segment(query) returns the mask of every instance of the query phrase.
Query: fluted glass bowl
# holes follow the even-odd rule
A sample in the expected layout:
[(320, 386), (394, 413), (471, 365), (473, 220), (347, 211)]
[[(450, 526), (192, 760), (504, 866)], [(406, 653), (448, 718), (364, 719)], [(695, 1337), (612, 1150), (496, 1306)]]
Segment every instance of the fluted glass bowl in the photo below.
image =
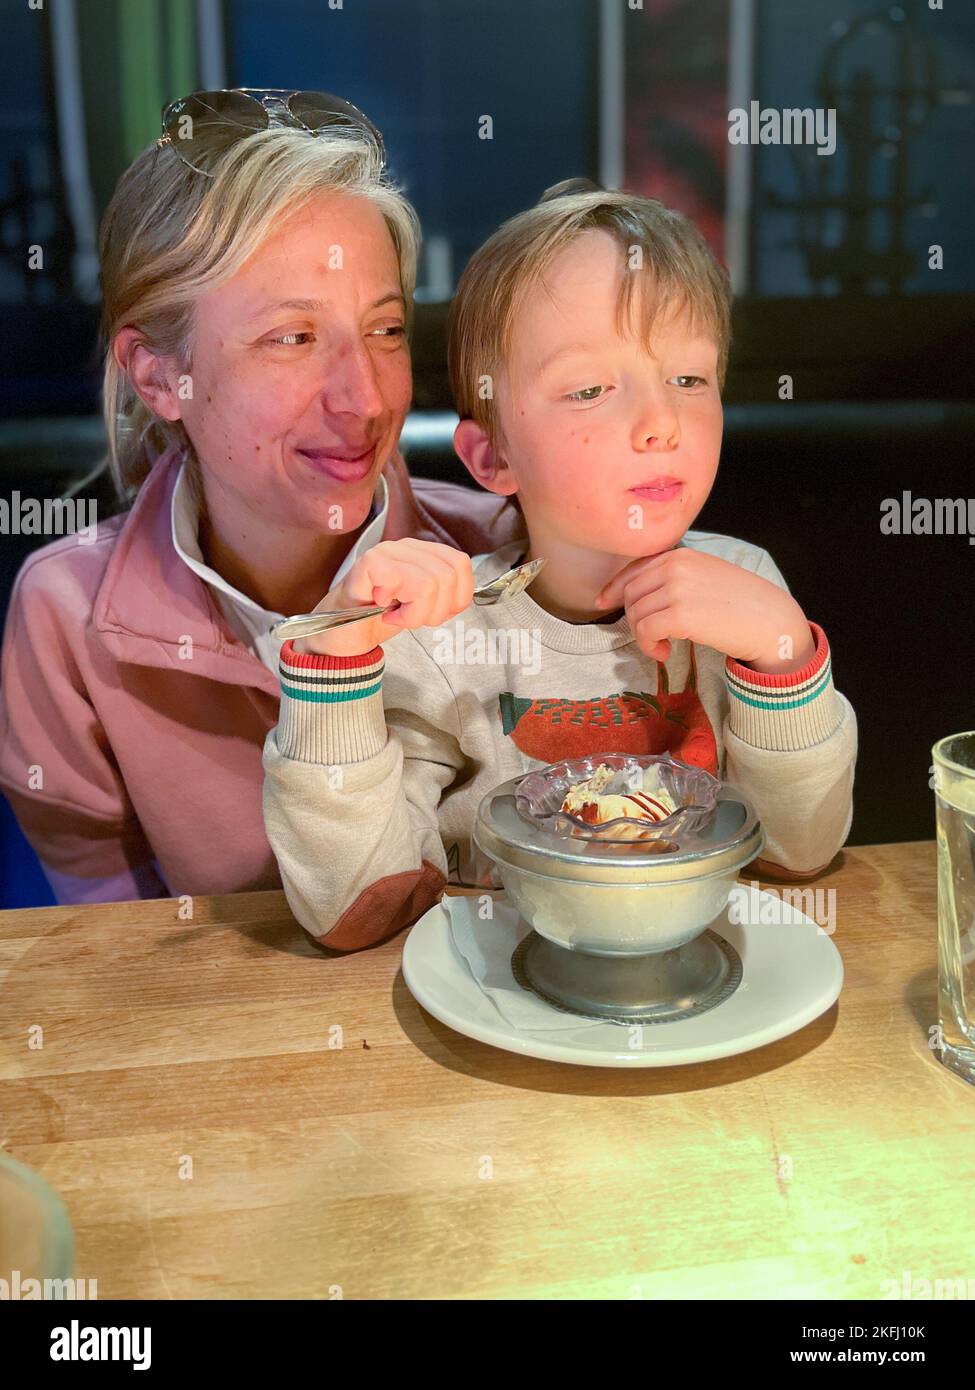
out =
[[(670, 754), (640, 755), (609, 753), (556, 763), (523, 776), (515, 792), (515, 803), (520, 814), (532, 825), (553, 834), (579, 839), (613, 843), (639, 843), (651, 850), (656, 844), (662, 852), (669, 852), (682, 835), (703, 830), (710, 823), (716, 809), (720, 782), (703, 768), (675, 760)], [(628, 815), (597, 824), (560, 809), (568, 792), (578, 784), (589, 780), (601, 765), (613, 769), (613, 775), (602, 790), (602, 795), (621, 795), (641, 789), (645, 792), (665, 791), (679, 809), (655, 822)]]

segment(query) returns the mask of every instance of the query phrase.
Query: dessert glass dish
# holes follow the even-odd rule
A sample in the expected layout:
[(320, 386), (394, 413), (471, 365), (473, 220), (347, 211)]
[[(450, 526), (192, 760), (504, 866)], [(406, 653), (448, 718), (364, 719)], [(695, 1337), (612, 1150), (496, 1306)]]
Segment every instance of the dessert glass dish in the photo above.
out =
[(592, 825), (574, 825), (558, 811), (570, 778), (587, 776), (602, 763), (651, 763), (651, 759), (609, 754), (558, 764), (503, 783), (481, 799), (472, 836), (478, 849), (493, 865), (510, 900), (533, 931), (519, 945), (511, 961), (518, 980), (560, 1008), (585, 1016), (624, 1021), (660, 1022), (688, 1016), (719, 1004), (741, 979), (741, 963), (732, 947), (708, 929), (725, 911), (740, 870), (761, 853), (766, 837), (755, 809), (741, 791), (701, 770), (665, 756), (680, 812), (645, 828), (656, 833), (648, 840), (609, 839), (599, 835), (576, 836), (575, 830), (592, 831)]
[[(514, 794), (518, 812), (532, 825), (558, 835), (569, 835), (573, 838), (623, 843), (636, 840), (668, 852), (681, 835), (705, 828), (715, 811), (720, 782), (703, 768), (679, 762), (670, 755), (610, 754), (591, 756), (556, 763), (523, 776)], [(619, 796), (638, 791), (663, 791), (678, 809), (673, 813), (654, 822), (632, 814), (596, 823), (560, 809), (569, 791), (589, 781), (605, 766), (613, 775), (600, 790), (602, 796)]]

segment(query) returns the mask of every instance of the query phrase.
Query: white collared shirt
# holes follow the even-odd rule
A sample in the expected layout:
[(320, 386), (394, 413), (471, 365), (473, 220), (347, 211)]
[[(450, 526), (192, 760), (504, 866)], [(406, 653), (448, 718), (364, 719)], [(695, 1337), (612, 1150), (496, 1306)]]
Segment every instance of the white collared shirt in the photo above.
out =
[[(199, 543), (199, 512), (185, 473), (185, 462), (181, 465), (173, 492), (171, 510), (173, 544), (177, 554), (210, 588), (230, 627), (246, 647), (277, 676), (281, 643), (270, 635), (271, 626), (286, 615), (267, 610), (240, 592), (204, 562)], [(338, 569), (332, 582), (333, 586), (341, 580), (359, 557), (382, 539), (388, 513), (388, 490), (385, 477), (380, 474), (371, 512), (354, 544)]]

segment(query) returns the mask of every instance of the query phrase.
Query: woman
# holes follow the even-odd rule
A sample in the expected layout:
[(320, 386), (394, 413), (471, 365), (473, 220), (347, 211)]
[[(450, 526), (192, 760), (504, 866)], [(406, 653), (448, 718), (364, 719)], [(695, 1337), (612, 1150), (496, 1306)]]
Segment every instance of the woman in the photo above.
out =
[(410, 535), (482, 553), (517, 533), (520, 515), (490, 496), (445, 484), (411, 484), (396, 445), (412, 395), (407, 341), (419, 232), (415, 212), (385, 176), (381, 136), (357, 110), (325, 94), (196, 94), (166, 109), (163, 138), (143, 152), (119, 180), (101, 229), (105, 414), (114, 480), (132, 509), (101, 524), (94, 545), (64, 537), (33, 554), (17, 576), (4, 637), (0, 710), (0, 782), (61, 903), (274, 888), (281, 882), (262, 824), (262, 745), (278, 716), (277, 643), (268, 630), (284, 614), (310, 611), (367, 547)]

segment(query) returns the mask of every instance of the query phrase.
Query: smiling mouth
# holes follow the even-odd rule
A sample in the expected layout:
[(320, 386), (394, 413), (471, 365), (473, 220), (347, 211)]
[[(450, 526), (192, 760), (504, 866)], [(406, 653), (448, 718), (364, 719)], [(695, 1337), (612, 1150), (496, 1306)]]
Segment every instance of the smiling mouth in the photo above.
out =
[(357, 462), (372, 453), (376, 446), (372, 445), (355, 452), (338, 448), (323, 447), (299, 448), (298, 452), (315, 459), (326, 459), (344, 462)]
[(334, 453), (327, 449), (298, 449), (297, 452), (318, 472), (337, 482), (344, 483), (352, 483), (359, 482), (366, 478), (372, 469), (379, 444), (373, 444), (362, 453), (352, 454), (346, 449)]

